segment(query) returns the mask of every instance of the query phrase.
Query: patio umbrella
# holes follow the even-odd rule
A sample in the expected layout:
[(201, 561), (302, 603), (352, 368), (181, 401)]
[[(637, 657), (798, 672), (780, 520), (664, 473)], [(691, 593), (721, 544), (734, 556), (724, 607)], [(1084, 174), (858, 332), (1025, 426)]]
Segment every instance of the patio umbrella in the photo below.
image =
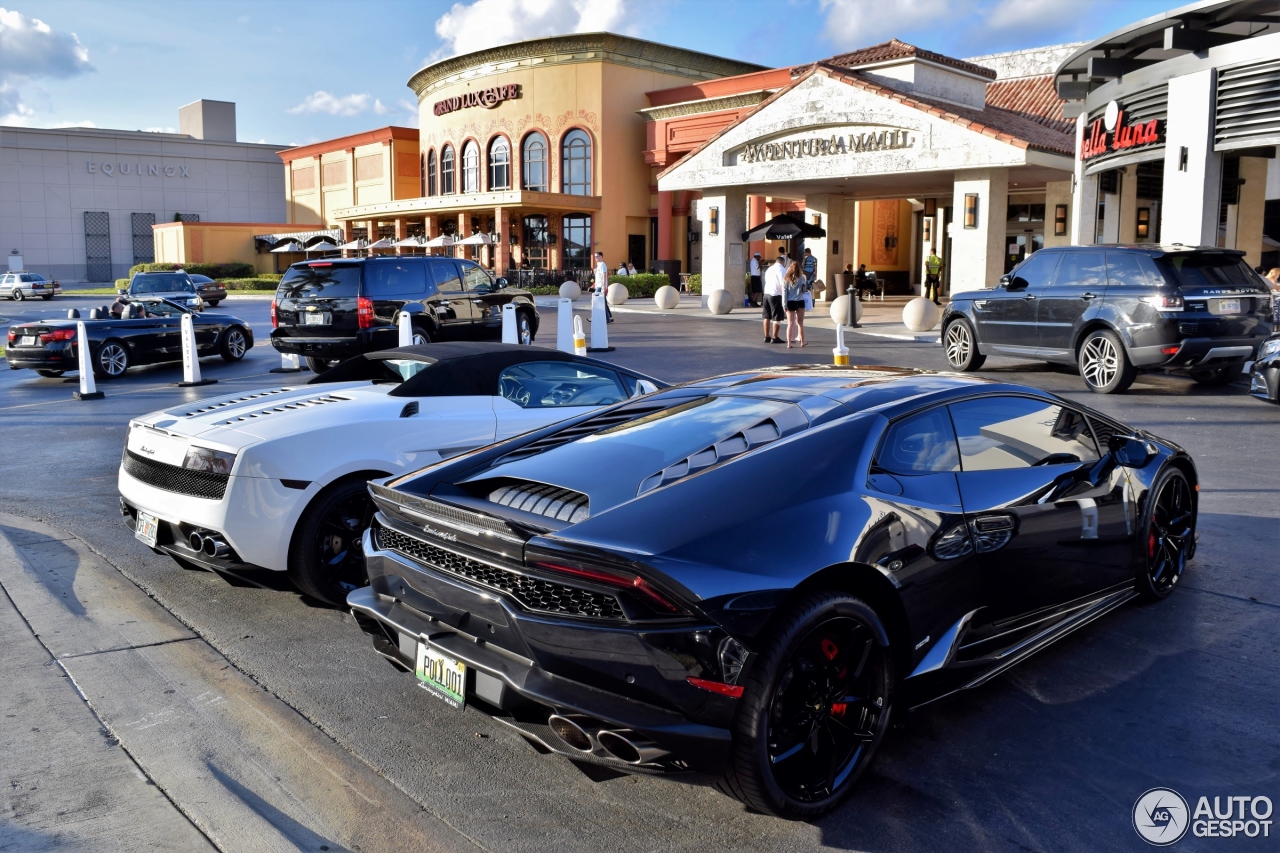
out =
[(421, 238), (416, 236), (411, 236), (394, 243), (394, 247), (422, 247), (423, 243)]
[(424, 245), (429, 248), (448, 247), (454, 245), (453, 238), (448, 235), (441, 235), (428, 241)]
[(341, 250), (362, 250), (368, 246), (367, 241), (362, 238), (358, 238), (342, 245), (336, 247)]
[(456, 245), (490, 245), (494, 242), (486, 233), (478, 232), (457, 242)]
[(806, 238), (819, 238), (827, 236), (825, 229), (786, 214), (780, 214), (772, 219), (742, 234), (743, 241), (778, 240), (792, 240), (797, 237)]
[(276, 253), (301, 253), (305, 251), (304, 247), (295, 241), (292, 241), (269, 251)]
[(339, 249), (339, 247), (333, 243), (327, 240), (323, 240), (305, 249), (308, 252), (316, 252), (335, 251)]
[(377, 241), (368, 245), (366, 248), (371, 250), (376, 249), (381, 249), (390, 248), (394, 246), (393, 242), (387, 238), (382, 238)]

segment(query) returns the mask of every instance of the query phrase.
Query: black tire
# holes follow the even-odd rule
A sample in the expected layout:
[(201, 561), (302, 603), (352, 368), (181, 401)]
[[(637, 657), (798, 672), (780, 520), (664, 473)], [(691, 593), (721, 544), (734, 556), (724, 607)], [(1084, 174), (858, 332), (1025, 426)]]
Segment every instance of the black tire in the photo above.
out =
[(347, 593), (367, 584), (362, 548), (362, 534), (372, 520), (374, 508), (367, 491), (367, 479), (362, 475), (341, 480), (330, 485), (314, 499), (300, 518), (292, 539), (288, 561), (288, 575), (297, 588), (306, 596), (337, 607), (345, 607)]
[(49, 301), (53, 298), (53, 294), (48, 294), (46, 295), (41, 295), (41, 299), (45, 301)]
[(219, 353), (225, 361), (233, 363), (241, 360), (244, 356), (248, 349), (248, 340), (242, 328), (238, 326), (231, 326), (224, 331), (219, 341)]
[(414, 326), (412, 332), (412, 337), (411, 339), (412, 345), (423, 345), (433, 343), (433, 336), (429, 330), (421, 326)]
[(325, 372), (336, 363), (336, 361), (322, 358), (308, 356), (306, 359), (307, 364), (314, 373), (321, 374)]
[(1090, 391), (1103, 394), (1121, 393), (1128, 389), (1136, 378), (1138, 372), (1131, 362), (1120, 338), (1115, 332), (1108, 329), (1098, 329), (1089, 333), (1081, 343), (1077, 356), (1077, 364), (1081, 377)]
[(14, 288), (11, 293), (11, 299), (20, 302), (25, 300), (25, 295), (23, 291), (19, 288)]
[(729, 772), (718, 787), (754, 809), (785, 818), (812, 818), (833, 809), (845, 798), (869, 763), (888, 729), (894, 685), (892, 653), (883, 624), (870, 606), (848, 593), (829, 591), (808, 594), (781, 613), (751, 668), (733, 725), (733, 746)]
[(517, 309), (516, 314), (517, 336), (517, 342), (521, 345), (532, 345), (534, 341), (535, 335), (532, 317), (528, 311)]
[(212, 300), (207, 303), (210, 307), (216, 307), (220, 304), (221, 300)]
[(1157, 477), (1150, 491), (1138, 542), (1138, 573), (1135, 586), (1141, 597), (1148, 601), (1158, 601), (1168, 596), (1176, 586), (1194, 549), (1194, 533), (1196, 525), (1196, 509), (1192, 489), (1184, 473), (1176, 467), (1167, 466)]
[(949, 323), (943, 331), (942, 342), (946, 359), (953, 370), (967, 372), (980, 370), (987, 357), (979, 352), (976, 342), (976, 336), (970, 323), (964, 319), (956, 319)]
[(46, 369), (36, 369), (36, 373), (42, 377), (51, 378), (56, 378), (62, 376), (66, 372), (62, 370)]
[(1238, 376), (1242, 375), (1239, 363), (1222, 367), (1210, 368), (1202, 370), (1194, 370), (1190, 372), (1190, 376), (1196, 383), (1206, 386), (1221, 386), (1229, 384), (1235, 380)]
[(109, 339), (101, 344), (98, 349), (93, 355), (93, 370), (96, 377), (106, 380), (119, 378), (124, 375), (128, 368), (130, 359), (128, 349), (122, 342), (116, 339)]

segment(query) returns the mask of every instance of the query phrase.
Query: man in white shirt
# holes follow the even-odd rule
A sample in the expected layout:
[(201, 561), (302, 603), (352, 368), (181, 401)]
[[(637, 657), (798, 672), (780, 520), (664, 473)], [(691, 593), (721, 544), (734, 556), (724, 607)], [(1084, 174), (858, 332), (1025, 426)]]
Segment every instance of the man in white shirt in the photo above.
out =
[(609, 284), (609, 270), (602, 252), (596, 252), (594, 258), (595, 258), (594, 281), (594, 290), (599, 293), (606, 296), (605, 303), (607, 322), (613, 322), (612, 314), (607, 301), (607, 291)]
[(784, 303), (785, 283), (784, 278), (786, 273), (788, 260), (785, 252), (780, 252), (776, 262), (765, 273), (763, 287), (763, 330), (765, 343), (783, 343), (778, 336), (779, 326), (785, 315)]
[(758, 305), (762, 302), (761, 254), (758, 252), (753, 254), (750, 264), (749, 271), (749, 299), (751, 305)]

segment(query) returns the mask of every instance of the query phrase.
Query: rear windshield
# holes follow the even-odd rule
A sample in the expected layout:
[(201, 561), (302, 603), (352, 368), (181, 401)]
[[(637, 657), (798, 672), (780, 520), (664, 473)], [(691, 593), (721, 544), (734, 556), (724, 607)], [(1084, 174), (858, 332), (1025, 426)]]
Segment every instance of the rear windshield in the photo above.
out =
[(361, 274), (360, 265), (347, 264), (327, 266), (292, 266), (279, 285), (277, 298), (320, 297), (354, 298), (358, 296)]
[[(1256, 286), (1260, 284), (1259, 278), (1239, 255), (1189, 253), (1165, 256), (1157, 262), (1166, 272), (1166, 278), (1172, 278), (1184, 287), (1211, 287), (1247, 285)], [(1167, 273), (1170, 269), (1174, 271), (1172, 277)]]
[(135, 276), (129, 290), (134, 294), (163, 293), (181, 292), (195, 293), (194, 286), (186, 274), (177, 274), (160, 273)]

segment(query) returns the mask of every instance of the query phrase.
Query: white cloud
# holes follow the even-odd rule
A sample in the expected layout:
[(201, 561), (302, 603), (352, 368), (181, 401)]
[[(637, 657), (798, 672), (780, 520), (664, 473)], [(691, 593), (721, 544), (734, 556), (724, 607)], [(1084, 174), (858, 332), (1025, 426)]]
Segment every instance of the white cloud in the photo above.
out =
[(145, 132), (168, 133), (177, 133), (176, 128), (170, 127), (153, 126), (142, 129)]
[(353, 116), (364, 112), (375, 106), (378, 102), (366, 93), (337, 96), (323, 90), (319, 90), (305, 98), (300, 104), (287, 110), (291, 114), (314, 113), (324, 113), (336, 116)]
[(392, 111), (391, 109), (385, 106), (379, 99), (375, 99), (373, 106), (373, 112), (377, 115), (384, 115)]
[(1077, 22), (1080, 16), (1096, 3), (1091, 0), (999, 0), (985, 16), (985, 25), (991, 29), (998, 30), (1038, 31), (1060, 27)]
[(94, 122), (86, 120), (85, 121), (73, 122), (63, 122), (52, 125), (55, 128), (96, 128), (97, 126)]
[(0, 7), (0, 124), (23, 125), (34, 122), (36, 112), (22, 102), (18, 84), (27, 79), (40, 77), (67, 78), (94, 70), (89, 61), (88, 52), (74, 33), (58, 33), (41, 20), (27, 17), (19, 12)]
[(418, 128), (420, 124), (419, 104), (415, 101), (407, 98), (400, 98), (397, 103), (397, 108), (402, 117), (402, 125), (407, 127)]
[(826, 13), (825, 38), (839, 48), (847, 50), (873, 45), (918, 28), (928, 26), (943, 27), (951, 20), (964, 15), (968, 10), (968, 3), (961, 0), (896, 0), (890, 11), (881, 0), (820, 0), (820, 10)]
[(633, 28), (628, 0), (474, 0), (469, 3), (457, 2), (435, 22), (435, 32), (445, 44), (440, 55), (456, 55), (527, 39), (571, 33), (605, 31), (629, 31)]

